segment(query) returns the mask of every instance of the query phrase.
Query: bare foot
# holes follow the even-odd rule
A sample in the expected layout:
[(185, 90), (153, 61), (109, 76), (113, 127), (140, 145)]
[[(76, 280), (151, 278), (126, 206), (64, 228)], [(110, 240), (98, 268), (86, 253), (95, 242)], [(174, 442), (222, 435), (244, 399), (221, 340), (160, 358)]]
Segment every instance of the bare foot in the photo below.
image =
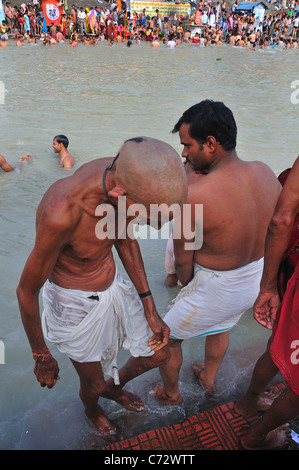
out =
[(204, 367), (199, 363), (195, 363), (192, 368), (198, 380), (200, 385), (205, 391), (206, 395), (210, 396), (214, 394), (214, 383), (212, 384), (208, 383), (205, 379), (205, 374)]
[(153, 390), (155, 395), (157, 399), (165, 404), (169, 404), (173, 405), (182, 403), (182, 399), (181, 395), (179, 395), (175, 398), (172, 397), (167, 394), (165, 390), (164, 386), (160, 385), (157, 384), (154, 388)]
[(246, 450), (281, 450), (286, 448), (290, 445), (291, 441), (291, 431), (288, 424), (286, 424), (274, 430), (269, 432), (263, 440), (259, 439), (255, 437), (250, 437), (250, 430), (248, 434), (241, 438), (241, 443), (242, 447)]
[(119, 393), (114, 395), (110, 395), (109, 398), (115, 401), (129, 411), (141, 412), (143, 411), (145, 407), (143, 402), (141, 398), (131, 392), (125, 391), (122, 388)]
[(176, 274), (168, 274), (165, 280), (165, 285), (168, 287), (173, 287), (177, 286), (178, 280)]
[(260, 411), (264, 411), (269, 409), (273, 403), (276, 397), (272, 395), (272, 394), (268, 392), (263, 392), (259, 397), (257, 401), (255, 400), (250, 401), (248, 398), (242, 398), (234, 404), (234, 410), (239, 414), (246, 416), (255, 412)]
[(118, 429), (112, 424), (104, 414), (102, 409), (99, 405), (95, 414), (88, 413), (87, 409), (85, 412), (86, 416), (92, 423), (96, 428), (101, 437), (107, 441), (112, 442), (119, 439)]

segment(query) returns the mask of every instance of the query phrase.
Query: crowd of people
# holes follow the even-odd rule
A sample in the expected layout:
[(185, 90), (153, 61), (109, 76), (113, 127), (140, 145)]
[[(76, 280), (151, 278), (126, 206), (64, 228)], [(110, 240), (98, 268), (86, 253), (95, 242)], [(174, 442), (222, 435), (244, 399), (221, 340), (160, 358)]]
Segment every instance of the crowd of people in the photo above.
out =
[[(38, 3), (33, 5), (22, 4), (20, 8), (12, 7), (8, 1), (5, 6), (6, 20), (2, 23), (1, 46), (7, 48), (11, 35), (18, 46), (31, 43), (38, 43), (40, 39), (44, 45), (58, 44), (67, 41), (74, 47), (81, 43), (88, 45), (94, 45), (106, 41), (111, 45), (124, 42), (129, 46), (135, 43), (148, 42), (154, 47), (165, 45), (171, 48), (187, 43), (197, 44), (201, 47), (212, 45), (230, 44), (239, 47), (243, 47), (255, 50), (269, 46), (281, 46), (286, 49), (298, 48), (298, 38), (299, 14), (296, 10), (296, 1), (292, 1), (287, 9), (281, 9), (272, 14), (266, 14), (262, 22), (257, 22), (254, 13), (246, 13), (237, 11), (237, 1), (230, 10), (224, 0), (214, 5), (207, 1), (201, 1), (188, 21), (181, 15), (178, 19), (176, 16), (162, 15), (157, 8), (153, 16), (148, 15), (145, 8), (142, 12), (119, 10), (115, 3), (111, 4), (110, 8), (103, 8), (99, 6), (90, 8), (77, 7), (73, 4), (71, 9), (61, 15), (59, 24), (46, 25), (45, 19)], [(192, 34), (188, 25), (190, 24), (202, 26), (201, 32)]]

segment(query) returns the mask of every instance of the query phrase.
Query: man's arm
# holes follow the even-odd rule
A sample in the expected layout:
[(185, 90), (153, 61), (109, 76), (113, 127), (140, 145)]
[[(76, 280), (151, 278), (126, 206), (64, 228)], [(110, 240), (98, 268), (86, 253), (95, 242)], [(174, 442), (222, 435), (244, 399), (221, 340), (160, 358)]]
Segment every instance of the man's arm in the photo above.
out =
[(59, 220), (55, 220), (58, 214), (48, 221), (45, 210), (45, 216), (41, 218), (38, 224), (35, 245), (26, 263), (17, 289), (17, 293), (22, 321), (32, 350), (36, 355), (35, 375), (42, 386), (46, 386), (51, 389), (56, 383), (59, 369), (56, 361), (49, 352), (43, 336), (39, 308), (39, 292), (52, 270), (56, 262), (60, 250), (65, 243), (66, 237), (65, 222), (61, 223), (60, 220), (66, 220), (63, 216)]
[(195, 190), (193, 186), (188, 186), (188, 195), (187, 202), (183, 207), (180, 217), (174, 220), (173, 229), (173, 239), (175, 263), (176, 274), (181, 284), (185, 286), (190, 282), (193, 277), (193, 269), (194, 249), (196, 237), (195, 229), (196, 225), (195, 220), (195, 211), (194, 196)]
[(280, 195), (272, 218), (268, 228), (265, 245), (264, 268), (260, 286), (260, 292), (254, 306), (254, 318), (262, 325), (269, 329), (272, 329), (272, 321), (275, 317), (280, 304), (280, 299), (278, 294), (277, 279), (280, 264), (288, 245), (295, 218), (299, 208), (299, 156), (294, 164)]
[(63, 161), (63, 165), (64, 169), (70, 170), (71, 169), (72, 169), (74, 162), (74, 160), (72, 156), (70, 155), (66, 155), (68, 156), (64, 157)]
[[(149, 287), (140, 250), (138, 242), (133, 239), (128, 238), (115, 241), (115, 247), (122, 262), (125, 269), (139, 294), (149, 292)], [(149, 341), (149, 345), (156, 351), (168, 344), (170, 330), (167, 325), (163, 322), (156, 309), (152, 295), (141, 298), (143, 305), (146, 319), (150, 327), (154, 334)]]
[(1, 155), (0, 156), (0, 167), (6, 172), (10, 172), (14, 170), (14, 169), (11, 165), (7, 163), (6, 159)]

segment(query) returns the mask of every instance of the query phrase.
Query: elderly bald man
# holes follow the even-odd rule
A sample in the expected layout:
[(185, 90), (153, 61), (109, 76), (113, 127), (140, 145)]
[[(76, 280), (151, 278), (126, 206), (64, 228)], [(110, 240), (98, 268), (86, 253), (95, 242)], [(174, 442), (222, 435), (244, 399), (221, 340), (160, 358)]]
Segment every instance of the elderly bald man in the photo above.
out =
[[(115, 238), (98, 236), (96, 226), (104, 217), (104, 210), (99, 217), (99, 207), (115, 208), (115, 220), (119, 220), (118, 208), (120, 197), (125, 197), (126, 211), (136, 203), (146, 206), (146, 222), (150, 224), (150, 205), (164, 203), (168, 205), (185, 203), (187, 196), (187, 179), (180, 157), (172, 147), (161, 141), (146, 137), (138, 137), (126, 141), (115, 159), (103, 158), (92, 161), (79, 168), (72, 176), (57, 181), (48, 189), (37, 210), (35, 245), (25, 265), (17, 290), (22, 320), (35, 360), (35, 374), (41, 386), (51, 388), (57, 383), (59, 371), (58, 364), (47, 348), (47, 339), (69, 356), (80, 378), (80, 396), (87, 416), (103, 435), (117, 437), (117, 431), (98, 404), (99, 396), (114, 400), (128, 410), (142, 411), (143, 403), (139, 397), (123, 390), (123, 386), (131, 379), (164, 363), (168, 358), (168, 344), (169, 330), (158, 314), (148, 284), (138, 243), (131, 237), (118, 236), (119, 230), (123, 231), (124, 227), (116, 227)], [(131, 281), (124, 280), (117, 271), (112, 251), (114, 245)], [(121, 347), (130, 350), (131, 356), (123, 367), (118, 371), (116, 356)], [(39, 293), (42, 287), (44, 311), (41, 320), (38, 303)], [(125, 217), (125, 223), (132, 222), (132, 217)], [(111, 376), (107, 381), (104, 377), (105, 373)]]

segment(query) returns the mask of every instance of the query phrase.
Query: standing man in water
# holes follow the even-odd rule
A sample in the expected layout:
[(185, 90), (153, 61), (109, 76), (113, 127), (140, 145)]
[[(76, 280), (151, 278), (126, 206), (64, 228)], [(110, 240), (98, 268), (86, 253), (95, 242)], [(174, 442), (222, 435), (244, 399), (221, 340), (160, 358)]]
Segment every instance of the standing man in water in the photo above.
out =
[[(196, 236), (192, 249), (185, 249), (189, 240), (174, 238), (174, 251), (177, 278), (184, 287), (177, 297), (174, 305), (163, 319), (170, 329), (170, 344), (171, 357), (168, 363), (159, 368), (164, 384), (156, 387), (156, 397), (166, 403), (178, 404), (182, 401), (178, 381), (182, 358), (181, 344), (183, 340), (200, 336), (205, 337), (205, 365), (196, 364), (193, 369), (200, 383), (208, 394), (213, 394), (215, 377), (225, 355), (229, 342), (229, 331), (238, 321), (244, 312), (252, 307), (258, 294), (263, 267), (264, 246), (266, 233), (281, 187), (274, 174), (264, 163), (243, 161), (238, 158), (236, 151), (237, 127), (232, 113), (223, 103), (206, 100), (186, 110), (174, 128), (173, 132), (178, 132), (183, 146), (182, 157), (186, 159), (194, 170), (208, 172), (198, 182), (189, 186), (187, 203), (192, 209), (192, 226), (195, 233), (198, 226), (202, 226), (202, 243), (198, 243)], [(195, 213), (198, 205), (203, 206), (203, 220)]]
[[(284, 425), (299, 415), (299, 380), (298, 367), (299, 359), (299, 258), (298, 254), (299, 240), (298, 232), (299, 188), (299, 158), (298, 156), (286, 180), (269, 226), (266, 240), (265, 257), (265, 265), (260, 287), (260, 292), (254, 306), (254, 317), (263, 326), (273, 331), (265, 352), (256, 363), (249, 388), (245, 396), (236, 403), (235, 410), (241, 414), (247, 415), (258, 410), (267, 410), (259, 421), (252, 426), (241, 439), (242, 446), (248, 450), (266, 449), (267, 450), (283, 448), (290, 443), (290, 432), (289, 425)], [(278, 372), (282, 373), (286, 380), (288, 385), (278, 398), (271, 403), (264, 394), (266, 388)], [(283, 266), (283, 262), (288, 266), (286, 290), (281, 289), (282, 285), (278, 280), (280, 270)]]
[[(48, 349), (45, 340), (49, 340), (69, 356), (80, 378), (80, 397), (84, 405), (86, 415), (105, 436), (116, 436), (116, 429), (104, 414), (98, 403), (99, 396), (114, 400), (129, 410), (142, 411), (143, 404), (140, 398), (123, 390), (123, 386), (135, 377), (161, 364), (168, 359), (168, 342), (169, 330), (158, 314), (148, 284), (138, 243), (133, 237), (127, 235), (126, 225), (132, 221), (137, 203), (146, 209), (145, 220), (152, 224), (150, 209), (151, 204), (182, 205), (187, 199), (187, 177), (180, 158), (176, 151), (166, 143), (146, 137), (139, 137), (125, 142), (116, 158), (97, 159), (82, 166), (71, 176), (55, 182), (45, 194), (37, 210), (37, 231), (35, 245), (25, 265), (17, 291), (22, 319), (35, 361), (35, 374), (41, 386), (51, 388), (57, 383), (59, 371), (58, 364)], [(126, 281), (118, 274), (112, 252), (114, 246), (132, 282)], [(121, 346), (131, 351), (132, 356), (118, 372), (117, 365), (117, 354)], [(112, 220), (117, 222), (116, 228), (109, 226), (101, 232), (98, 224), (106, 225), (105, 213), (112, 215)], [(41, 325), (38, 300), (39, 292), (43, 285), (44, 311)], [(125, 209), (120, 204), (120, 199), (125, 196)], [(104, 373), (110, 375), (111, 379), (104, 381)]]
[(58, 135), (54, 137), (52, 147), (54, 150), (54, 152), (59, 154), (60, 164), (63, 168), (67, 169), (71, 169), (74, 165), (75, 161), (73, 157), (68, 151), (67, 149), (69, 144), (69, 139), (64, 135)]

